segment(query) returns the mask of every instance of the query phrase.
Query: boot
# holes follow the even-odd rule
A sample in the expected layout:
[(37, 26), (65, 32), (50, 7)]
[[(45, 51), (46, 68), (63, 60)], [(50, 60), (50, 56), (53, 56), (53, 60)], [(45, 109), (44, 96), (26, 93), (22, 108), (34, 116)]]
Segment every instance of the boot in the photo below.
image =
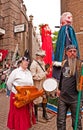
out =
[(42, 103), (43, 113), (43, 118), (46, 120), (48, 120), (48, 117), (46, 111), (46, 107), (47, 103)]
[(38, 105), (37, 106), (35, 103), (34, 108), (35, 113), (36, 121), (38, 121)]

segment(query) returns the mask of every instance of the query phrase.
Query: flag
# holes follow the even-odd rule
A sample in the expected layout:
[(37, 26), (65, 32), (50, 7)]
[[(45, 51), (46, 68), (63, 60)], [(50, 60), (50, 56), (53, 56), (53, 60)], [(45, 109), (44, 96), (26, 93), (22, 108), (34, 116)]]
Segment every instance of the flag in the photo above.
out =
[(6, 58), (8, 54), (8, 50), (0, 49), (0, 61), (4, 60)]

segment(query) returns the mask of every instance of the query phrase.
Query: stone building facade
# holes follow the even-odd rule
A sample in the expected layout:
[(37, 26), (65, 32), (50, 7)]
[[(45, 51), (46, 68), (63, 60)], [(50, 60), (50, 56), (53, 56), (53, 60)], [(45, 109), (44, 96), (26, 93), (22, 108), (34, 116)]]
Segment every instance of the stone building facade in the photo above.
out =
[[(30, 36), (35, 34), (34, 30), (35, 31), (33, 26), (31, 17), (29, 18), (28, 18), (26, 13), (27, 11), (26, 6), (24, 4), (23, 0), (0, 0), (0, 29), (2, 29), (4, 30), (0, 30), (0, 49), (7, 49), (9, 53), (8, 52), (8, 57), (11, 58), (13, 57), (13, 55), (18, 48), (18, 52), (20, 55), (21, 56), (23, 55), (25, 50), (27, 49), (30, 50), (31, 54), (32, 57), (32, 48), (33, 44), (31, 39), (30, 38), (34, 37), (34, 39), (37, 39), (36, 35), (34, 36)], [(38, 46), (39, 45), (38, 40), (35, 44), (35, 46)]]
[(61, 14), (64, 12), (71, 12), (73, 16), (73, 26), (76, 33), (76, 35), (78, 42), (80, 51), (81, 59), (83, 59), (83, 0), (73, 0), (75, 1), (71, 0), (61, 0)]

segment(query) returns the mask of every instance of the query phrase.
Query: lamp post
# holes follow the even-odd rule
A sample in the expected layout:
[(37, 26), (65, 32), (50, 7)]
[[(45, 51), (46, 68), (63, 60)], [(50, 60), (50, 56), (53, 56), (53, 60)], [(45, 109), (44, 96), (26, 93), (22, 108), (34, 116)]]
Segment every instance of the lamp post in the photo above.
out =
[(33, 30), (32, 32), (33, 26), (33, 22), (32, 24), (33, 20), (33, 15), (30, 15), (29, 18), (28, 26), (29, 30), (28, 28), (29, 32), (29, 39), (28, 46), (30, 53), (31, 59), (32, 61), (32, 36)]
[(29, 17), (29, 21), (32, 22), (33, 20), (33, 15), (30, 15)]

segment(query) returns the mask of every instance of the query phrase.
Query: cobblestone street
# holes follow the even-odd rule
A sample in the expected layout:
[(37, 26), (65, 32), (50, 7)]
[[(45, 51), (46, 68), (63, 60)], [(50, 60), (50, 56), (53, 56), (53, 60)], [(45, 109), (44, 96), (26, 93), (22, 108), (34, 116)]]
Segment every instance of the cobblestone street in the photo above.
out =
[[(29, 130), (57, 130), (56, 125), (56, 117), (57, 115), (52, 113), (48, 111), (47, 110), (48, 113), (49, 119), (50, 117), (49, 121), (44, 121), (46, 120), (42, 119), (42, 110), (43, 109), (39, 108), (39, 118), (38, 116), (39, 120), (36, 124), (37, 125), (35, 125)], [(6, 125), (7, 123), (7, 118), (9, 107), (9, 97), (6, 97), (6, 93), (4, 92), (2, 93), (0, 93), (0, 130), (9, 130)], [(67, 130), (72, 130), (71, 125), (71, 117), (68, 117), (67, 120)], [(83, 118), (82, 121), (83, 123)]]

